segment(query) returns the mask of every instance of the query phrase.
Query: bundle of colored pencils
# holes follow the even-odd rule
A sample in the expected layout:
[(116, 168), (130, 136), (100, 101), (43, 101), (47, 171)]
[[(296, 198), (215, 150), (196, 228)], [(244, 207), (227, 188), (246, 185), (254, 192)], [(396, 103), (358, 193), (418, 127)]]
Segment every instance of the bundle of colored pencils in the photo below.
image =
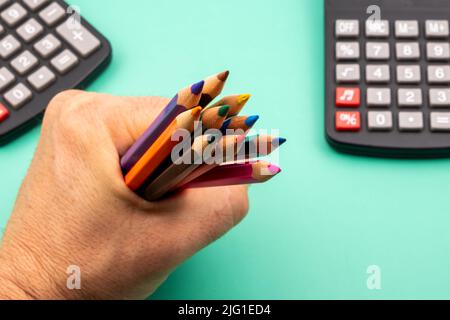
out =
[(286, 141), (282, 138), (265, 135), (246, 137), (258, 119), (258, 116), (238, 116), (250, 97), (249, 94), (227, 96), (214, 103), (211, 103), (222, 91), (230, 72), (226, 71), (201, 81), (179, 91), (149, 127), (124, 155), (121, 159), (121, 167), (128, 187), (151, 202), (182, 189), (266, 182), (282, 170), (275, 165), (264, 161), (257, 160), (258, 157), (268, 155)]

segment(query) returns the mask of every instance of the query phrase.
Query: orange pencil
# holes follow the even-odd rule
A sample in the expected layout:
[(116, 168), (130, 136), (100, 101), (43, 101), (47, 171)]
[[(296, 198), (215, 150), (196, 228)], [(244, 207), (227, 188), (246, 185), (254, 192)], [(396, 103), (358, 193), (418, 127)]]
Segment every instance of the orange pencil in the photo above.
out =
[(125, 176), (125, 182), (130, 189), (136, 191), (145, 181), (158, 167), (171, 153), (173, 148), (180, 142), (178, 141), (172, 141), (172, 137), (175, 132), (182, 129), (187, 130), (192, 133), (194, 129), (194, 123), (199, 120), (201, 110), (201, 106), (185, 112), (184, 112), (175, 118), (175, 119), (158, 138), (155, 142), (144, 154)]

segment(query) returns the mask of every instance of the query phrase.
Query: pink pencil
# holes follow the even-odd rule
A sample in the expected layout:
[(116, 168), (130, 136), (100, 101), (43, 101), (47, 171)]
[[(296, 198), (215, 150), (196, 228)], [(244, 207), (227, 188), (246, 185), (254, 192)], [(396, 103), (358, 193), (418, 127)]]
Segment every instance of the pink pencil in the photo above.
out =
[(252, 161), (254, 162), (249, 162), (229, 164), (221, 165), (215, 168), (185, 185), (183, 188), (195, 188), (212, 187), (232, 185), (252, 184), (266, 182), (276, 175), (281, 172), (281, 169), (277, 166), (264, 161)]

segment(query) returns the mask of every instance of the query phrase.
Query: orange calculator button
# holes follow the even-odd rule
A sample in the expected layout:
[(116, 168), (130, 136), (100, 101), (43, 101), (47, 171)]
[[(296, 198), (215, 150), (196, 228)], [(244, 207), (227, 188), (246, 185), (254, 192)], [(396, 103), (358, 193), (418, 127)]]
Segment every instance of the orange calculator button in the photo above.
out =
[(0, 105), (0, 122), (4, 121), (5, 119), (9, 117), (9, 112), (7, 108), (1, 104)]
[(361, 120), (360, 113), (358, 112), (336, 112), (336, 130), (339, 131), (359, 131), (361, 127)]
[(360, 105), (360, 88), (347, 88), (340, 87), (336, 88), (336, 106), (341, 107), (359, 107)]

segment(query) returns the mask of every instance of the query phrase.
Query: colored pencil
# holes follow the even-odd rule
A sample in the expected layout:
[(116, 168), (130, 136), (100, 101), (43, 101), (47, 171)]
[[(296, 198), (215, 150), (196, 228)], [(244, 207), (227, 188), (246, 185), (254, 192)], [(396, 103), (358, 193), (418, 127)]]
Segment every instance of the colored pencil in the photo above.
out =
[(229, 71), (225, 71), (218, 74), (212, 76), (206, 79), (204, 85), (200, 101), (198, 105), (202, 107), (206, 107), (209, 103), (221, 93), (225, 85), (225, 83), (229, 75)]
[(175, 118), (181, 113), (198, 106), (203, 88), (205, 83), (203, 80), (187, 88), (185, 88), (178, 92), (175, 96), (147, 129), (122, 157), (120, 162), (124, 174), (128, 173), (129, 171), (137, 162), (148, 149), (152, 145)]
[(225, 121), (220, 129), (221, 130), (223, 134), (227, 134), (227, 130), (242, 130), (245, 132), (251, 129), (257, 121), (259, 118), (259, 116), (235, 116), (230, 118), (226, 120)]
[(218, 106), (220, 107), (211, 108), (207, 109), (202, 112), (201, 117), (202, 125), (204, 130), (211, 129), (220, 129), (222, 126), (227, 117), (230, 107), (228, 106)]
[(176, 189), (184, 188), (183, 186), (203, 175), (221, 164), (226, 162), (233, 161), (236, 155), (244, 145), (245, 135), (230, 135), (226, 136), (223, 136), (221, 143), (222, 149), (221, 151), (222, 157), (221, 159), (215, 159), (217, 162), (209, 164), (204, 164), (196, 169), (186, 177), (177, 184)]
[(220, 165), (212, 170), (187, 184), (182, 188), (195, 188), (212, 187), (232, 185), (252, 184), (265, 182), (269, 180), (279, 173), (282, 170), (277, 166), (264, 161), (258, 161), (254, 162), (250, 162)]
[(199, 120), (201, 110), (201, 106), (190, 110), (186, 111), (176, 117), (143, 155), (125, 176), (125, 181), (128, 187), (133, 190), (136, 191), (157, 168), (171, 153), (173, 148), (180, 142), (171, 140), (174, 133), (181, 129), (187, 130), (191, 132), (194, 130), (194, 122)]
[(230, 117), (238, 115), (248, 101), (251, 97), (251, 95), (249, 94), (242, 94), (238, 95), (235, 95), (227, 96), (221, 99), (207, 108), (211, 108), (219, 106), (226, 105), (230, 106), (230, 108), (228, 116)]
[(256, 158), (262, 156), (267, 156), (287, 141), (285, 138), (278, 137), (274, 137), (270, 135), (255, 135), (257, 136), (246, 137), (244, 144), (236, 156), (234, 160), (248, 160)]
[(180, 158), (177, 162), (173, 163), (157, 177), (149, 183), (143, 194), (144, 198), (150, 201), (158, 200), (171, 190), (182, 180), (206, 161), (204, 151), (207, 145), (213, 142), (212, 136), (204, 135), (195, 139), (189, 151)]

